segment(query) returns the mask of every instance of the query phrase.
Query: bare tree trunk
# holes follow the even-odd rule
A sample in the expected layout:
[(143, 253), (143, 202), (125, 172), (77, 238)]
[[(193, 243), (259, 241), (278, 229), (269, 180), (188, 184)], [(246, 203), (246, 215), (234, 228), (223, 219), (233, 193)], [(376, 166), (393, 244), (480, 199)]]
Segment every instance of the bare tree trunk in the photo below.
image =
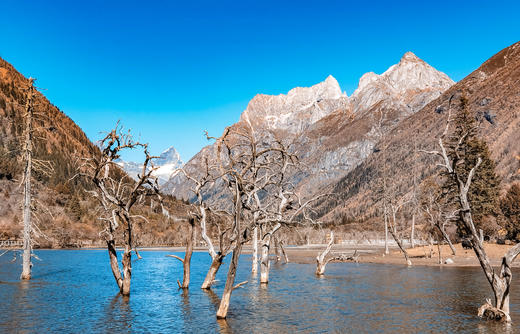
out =
[(258, 275), (257, 274), (258, 268), (258, 227), (254, 227), (253, 232), (253, 236), (252, 245), (253, 249), (252, 260), (252, 267), (251, 271), (254, 276)]
[(396, 217), (396, 212), (397, 211), (393, 210), (393, 217), (392, 215), (393, 223), (393, 227), (392, 227), (389, 229), (392, 236), (395, 241), (403, 254), (405, 258), (407, 265), (411, 267), (412, 263), (405, 248), (403, 246), (401, 242), (397, 236), (396, 233), (395, 228), (396, 230), (396, 222), (397, 224)]
[(239, 285), (235, 286), (234, 285), (239, 258), (242, 250), (243, 243), (242, 240), (241, 219), (242, 209), (238, 183), (235, 183), (234, 214), (234, 232), (236, 236), (236, 244), (234, 250), (233, 248), (232, 256), (228, 271), (226, 282), (220, 304), (216, 314), (217, 319), (226, 319), (230, 302), (230, 298), (233, 290)]
[(220, 304), (216, 315), (218, 319), (226, 319), (230, 301), (231, 294), (235, 287), (234, 285), (238, 263), (242, 248), (242, 242), (238, 236), (237, 245), (233, 251), (226, 282)]
[(123, 281), (119, 267), (117, 253), (116, 249), (115, 242), (112, 235), (110, 235), (109, 239), (105, 242), (107, 242), (107, 246), (109, 257), (111, 269), (115, 280), (120, 292), (122, 292), (123, 282)]
[(289, 263), (289, 259), (285, 250), (284, 245), (283, 247), (283, 242), (280, 242), (280, 248), (284, 257), (284, 259), (285, 263)]
[(331, 231), (330, 235), (330, 239), (328, 244), (326, 248), (323, 253), (319, 254), (316, 259), (317, 261), (316, 275), (320, 276), (324, 274), (326, 266), (329, 261), (324, 260), (329, 253), (331, 249), (334, 242), (334, 235), (332, 231)]
[(437, 238), (438, 255), (438, 263), (441, 264), (443, 263), (441, 249), (441, 242), (440, 238)]
[(433, 235), (429, 234), (428, 245), (429, 243), (429, 258), (432, 258), (433, 254), (432, 240), (432, 236)]
[(178, 260), (183, 263), (183, 280), (182, 285), (178, 279), (177, 282), (179, 289), (188, 289), (190, 281), (190, 275), (191, 259), (193, 252), (193, 245), (195, 241), (195, 220), (191, 217), (188, 222), (189, 222), (188, 227), (188, 234), (186, 240), (186, 247), (184, 259), (176, 255), (166, 255), (166, 256), (174, 258)]
[(451, 250), (453, 256), (454, 255), (455, 257), (456, 253), (456, 250), (450, 239), (443, 226), (440, 226), (436, 224), (436, 225), (438, 229), (442, 235), (444, 239), (448, 244)]
[(272, 237), (274, 238), (274, 242), (275, 250), (274, 250), (276, 262), (279, 262), (281, 259), (280, 253), (279, 242), (277, 238), (276, 237)]
[(30, 78), (30, 85), (26, 100), (26, 113), (24, 159), (25, 164), (23, 180), (24, 184), (23, 215), (23, 221), (24, 225), (23, 234), (23, 248), (22, 267), (21, 280), (29, 280), (31, 277), (31, 269), (32, 265), (31, 261), (32, 245), (31, 235), (32, 231), (31, 210), (31, 189), (32, 155), (32, 118), (33, 114), (32, 105), (33, 87), (34, 79)]
[(412, 216), (411, 236), (410, 238), (411, 248), (414, 248), (415, 246), (415, 239), (414, 241), (415, 235), (415, 211)]
[(127, 221), (127, 228), (125, 232), (125, 241), (124, 250), (122, 258), (123, 272), (123, 284), (121, 289), (121, 293), (124, 297), (130, 295), (130, 290), (132, 270), (131, 254), (132, 250), (132, 231), (131, 226), (129, 221)]
[(389, 254), (388, 239), (388, 218), (386, 206), (385, 204), (384, 213), (384, 219), (385, 237), (385, 254), (387, 255)]
[(269, 255), (271, 238), (271, 234), (267, 234), (264, 239), (265, 239), (262, 244), (261, 253), (261, 259), (260, 266), (261, 272), (260, 283), (263, 284), (267, 284), (269, 280), (269, 276), (270, 264)]
[(411, 267), (412, 263), (406, 250), (392, 228), (390, 228), (389, 231), (393, 238), (396, 242), (398, 246), (403, 254), (405, 258), (407, 265)]
[(217, 256), (212, 259), (212, 262), (204, 281), (201, 287), (203, 289), (210, 289), (212, 284), (215, 280), (216, 275), (222, 263), (224, 256), (223, 256), (219, 254)]
[(183, 282), (181, 286), (182, 289), (188, 289), (190, 281), (190, 273), (191, 259), (193, 251), (193, 246), (195, 238), (195, 234), (194, 219), (189, 219), (189, 231), (187, 239), (187, 243), (185, 255), (183, 263)]
[(278, 222), (275, 226), (262, 237), (263, 242), (262, 243), (261, 263), (260, 265), (261, 271), (261, 275), (260, 284), (267, 284), (269, 280), (270, 261), (269, 256), (271, 241), (275, 237), (274, 234), (282, 225)]

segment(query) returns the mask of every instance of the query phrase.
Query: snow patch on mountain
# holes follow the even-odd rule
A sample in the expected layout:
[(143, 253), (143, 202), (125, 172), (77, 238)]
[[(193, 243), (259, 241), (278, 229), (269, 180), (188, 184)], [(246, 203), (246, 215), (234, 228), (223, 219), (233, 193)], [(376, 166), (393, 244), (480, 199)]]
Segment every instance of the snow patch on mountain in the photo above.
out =
[[(159, 185), (162, 185), (167, 182), (174, 171), (183, 166), (183, 162), (179, 154), (173, 146), (160, 153), (162, 154), (159, 157), (153, 161), (155, 167), (160, 167), (153, 172), (152, 174), (158, 178)], [(137, 179), (138, 174), (142, 172), (143, 165), (139, 163), (120, 160), (117, 162), (119, 166), (121, 166), (132, 178)]]

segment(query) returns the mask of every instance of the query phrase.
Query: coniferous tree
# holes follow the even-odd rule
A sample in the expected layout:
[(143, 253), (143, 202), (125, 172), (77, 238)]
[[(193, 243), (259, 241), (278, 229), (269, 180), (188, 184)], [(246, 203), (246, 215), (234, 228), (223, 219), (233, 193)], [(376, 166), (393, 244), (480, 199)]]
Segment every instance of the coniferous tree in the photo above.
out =
[[(472, 215), (477, 228), (482, 228), (482, 218), (489, 215), (497, 215), (500, 179), (495, 172), (496, 165), (490, 156), (489, 149), (486, 142), (478, 137), (478, 123), (476, 118), (469, 109), (467, 98), (463, 95), (461, 98), (460, 108), (454, 119), (455, 128), (449, 139), (447, 148), (450, 159), (457, 159), (458, 162), (456, 166), (457, 172), (462, 179), (466, 179), (470, 171), (476, 164), (479, 157), (482, 159), (482, 163), (477, 169), (474, 176), (468, 193), (468, 197), (472, 211)], [(458, 193), (456, 182), (454, 175), (446, 173), (444, 175), (445, 179), (443, 189), (447, 197), (448, 201), (456, 207), (459, 206), (457, 199)], [(462, 230), (459, 228), (459, 234), (463, 236)]]
[(501, 199), (500, 206), (506, 223), (505, 227), (508, 233), (508, 238), (511, 239), (520, 240), (520, 184), (512, 184), (505, 196)]

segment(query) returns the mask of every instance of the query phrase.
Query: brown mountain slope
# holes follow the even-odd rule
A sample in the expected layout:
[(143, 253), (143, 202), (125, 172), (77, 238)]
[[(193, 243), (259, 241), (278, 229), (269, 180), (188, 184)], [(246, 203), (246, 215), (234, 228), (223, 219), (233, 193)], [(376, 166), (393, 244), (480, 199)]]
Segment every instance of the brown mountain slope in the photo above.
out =
[[(36, 225), (37, 239), (37, 246), (76, 246), (96, 244), (104, 245), (98, 233), (103, 229), (99, 217), (98, 205), (85, 191), (91, 186), (85, 178), (72, 178), (77, 172), (76, 158), (92, 156), (99, 153), (99, 149), (90, 141), (80, 127), (55, 106), (50, 103), (41, 93), (37, 93), (34, 102), (34, 128), (38, 129), (34, 135), (33, 155), (37, 159), (48, 161), (52, 164), (53, 169), (49, 176), (35, 172), (33, 187), (33, 201), (34, 211), (33, 220)], [(23, 120), (25, 97), (28, 80), (6, 61), (0, 58), (0, 240), (6, 238), (19, 238), (21, 229), (21, 189), (19, 185), (23, 166), (21, 158), (21, 137), (23, 133)], [(183, 228), (178, 224), (174, 226), (159, 213), (147, 207), (138, 207), (139, 213), (147, 217), (151, 225), (142, 228), (144, 232), (137, 243), (148, 245), (165, 244), (173, 244), (181, 239), (176, 231)], [(174, 215), (184, 215), (188, 207), (181, 202), (172, 200), (169, 210)], [(109, 130), (113, 124), (107, 124), (105, 129)]]
[(438, 171), (431, 156), (419, 153), (414, 154), (414, 141), (419, 149), (436, 150), (436, 141), (441, 132), (446, 121), (448, 102), (451, 96), (459, 96), (463, 93), (468, 97), (471, 112), (477, 117), (482, 120), (480, 134), (488, 143), (493, 157), (497, 163), (497, 171), (502, 178), (503, 188), (520, 177), (515, 173), (518, 168), (518, 162), (514, 157), (520, 154), (520, 42), (501, 51), (460, 82), (454, 85), (438, 98), (432, 101), (421, 110), (400, 122), (377, 146), (387, 148), (386, 153), (374, 152), (361, 164), (336, 184), (321, 191), (331, 191), (339, 194), (339, 198), (334, 200), (330, 199), (319, 203), (319, 215), (336, 224), (343, 217), (360, 220), (368, 219), (377, 211), (381, 176), (385, 159), (391, 181), (397, 194), (405, 194), (412, 189), (412, 172), (415, 166), (420, 180)]

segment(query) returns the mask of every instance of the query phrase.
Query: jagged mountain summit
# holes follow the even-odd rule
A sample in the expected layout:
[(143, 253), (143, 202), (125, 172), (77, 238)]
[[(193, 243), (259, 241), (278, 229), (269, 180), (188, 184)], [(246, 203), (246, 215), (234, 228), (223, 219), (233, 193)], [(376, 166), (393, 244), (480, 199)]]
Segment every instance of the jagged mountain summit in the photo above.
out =
[(276, 96), (260, 94), (255, 96), (249, 103), (246, 109), (242, 114), (239, 121), (250, 123), (253, 128), (263, 128), (271, 130), (285, 131), (291, 134), (296, 134), (301, 132), (313, 123), (326, 116), (335, 110), (348, 108), (349, 103), (346, 93), (342, 92), (336, 79), (330, 75), (325, 79), (327, 80), (310, 87), (298, 87), (291, 90), (285, 95), (281, 94)]
[(392, 175), (393, 187), (404, 194), (412, 190), (413, 184), (412, 170), (416, 170), (418, 185), (424, 179), (438, 172), (439, 168), (429, 154), (414, 153), (414, 143), (424, 150), (438, 150), (437, 141), (445, 126), (450, 105), (453, 114), (461, 109), (460, 100), (463, 95), (467, 100), (466, 104), (469, 112), (479, 120), (479, 136), (488, 143), (491, 156), (497, 163), (496, 171), (501, 178), (503, 190), (512, 183), (520, 180), (518, 172), (518, 161), (514, 156), (520, 156), (520, 100), (520, 41), (499, 52), (462, 80), (449, 88), (440, 96), (429, 103), (420, 110), (397, 124), (381, 141), (378, 146), (386, 148), (384, 159), (381, 152), (374, 152), (365, 160), (338, 181), (319, 191), (337, 193), (338, 197), (333, 200), (325, 200), (317, 210), (324, 220), (337, 221), (345, 217), (354, 217), (360, 221), (369, 221), (376, 208), (381, 208), (380, 197), (374, 191), (382, 181), (381, 176), (385, 168), (387, 175)]
[[(172, 146), (162, 152), (158, 159), (154, 160), (154, 166), (159, 167), (153, 174), (157, 177), (160, 185), (161, 185), (167, 182), (174, 171), (179, 168), (182, 167), (183, 163), (179, 154), (175, 148)], [(120, 160), (118, 163), (132, 178), (137, 179), (137, 175), (142, 172), (143, 165), (139, 163)]]
[(454, 83), (447, 75), (437, 70), (419, 58), (411, 52), (407, 52), (403, 56), (398, 64), (393, 65), (386, 71), (380, 75), (370, 72), (363, 75), (360, 80), (358, 87), (354, 92), (350, 100), (353, 106), (355, 112), (368, 110), (380, 102), (387, 103), (391, 101), (401, 103), (404, 108), (408, 108), (410, 113), (415, 112), (427, 103), (426, 101), (437, 97)]
[[(336, 79), (330, 75), (322, 82), (310, 87), (297, 87), (284, 94), (274, 96), (259, 94), (252, 99), (234, 127), (249, 126), (257, 133), (264, 134), (266, 129), (273, 132), (277, 138), (282, 139), (292, 147), (305, 168), (293, 177), (293, 182), (304, 195), (311, 195), (321, 187), (336, 181), (364, 161), (373, 151), (377, 142), (403, 119), (415, 113), (432, 100), (438, 97), (454, 83), (447, 75), (437, 70), (410, 52), (406, 52), (399, 62), (380, 75), (371, 72), (363, 75), (356, 90), (350, 98), (342, 91)], [(191, 173), (196, 175), (202, 168), (203, 156), (211, 156), (214, 152), (214, 147), (208, 146), (195, 155), (184, 167)], [(180, 178), (176, 178), (165, 186), (179, 197), (189, 198), (189, 186)]]

